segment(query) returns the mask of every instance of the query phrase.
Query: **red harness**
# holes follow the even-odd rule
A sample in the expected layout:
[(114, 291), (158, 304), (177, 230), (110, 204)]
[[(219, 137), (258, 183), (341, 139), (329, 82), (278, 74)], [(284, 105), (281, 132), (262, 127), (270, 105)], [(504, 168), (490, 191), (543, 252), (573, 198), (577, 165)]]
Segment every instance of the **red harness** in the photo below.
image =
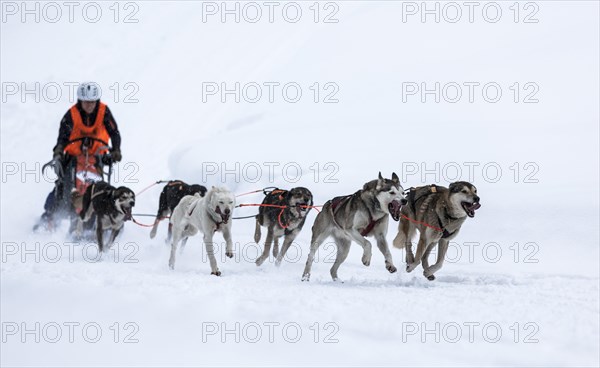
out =
[[(415, 198), (417, 188), (411, 187), (408, 194), (407, 198), (410, 205), (414, 213), (416, 214), (416, 202), (422, 198), (435, 193), (439, 192), (438, 186), (434, 184), (429, 185), (430, 191), (426, 193), (417, 198)], [(443, 225), (441, 220), (438, 215), (438, 221), (439, 227), (434, 226), (428, 223), (419, 221), (408, 217), (402, 214), (401, 217), (411, 222), (425, 226), (442, 233), (442, 238), (445, 239), (453, 235), (456, 231), (450, 233)]]

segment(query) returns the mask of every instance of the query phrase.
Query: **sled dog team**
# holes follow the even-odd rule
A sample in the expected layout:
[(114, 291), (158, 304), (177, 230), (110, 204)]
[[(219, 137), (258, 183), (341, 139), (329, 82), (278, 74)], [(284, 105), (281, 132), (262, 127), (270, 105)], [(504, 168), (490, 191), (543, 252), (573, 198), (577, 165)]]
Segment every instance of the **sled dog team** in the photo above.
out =
[[(474, 217), (476, 210), (480, 208), (479, 199), (475, 185), (462, 181), (451, 183), (448, 188), (435, 185), (425, 186), (404, 190), (394, 172), (391, 179), (385, 179), (380, 172), (378, 178), (364, 184), (363, 188), (350, 195), (336, 197), (326, 202), (313, 223), (310, 249), (302, 277), (303, 282), (309, 280), (315, 255), (319, 247), (328, 237), (332, 237), (337, 247), (337, 254), (330, 271), (333, 281), (338, 280), (338, 269), (348, 256), (352, 240), (363, 248), (362, 263), (369, 267), (372, 256), (372, 244), (366, 237), (373, 237), (385, 260), (385, 268), (391, 273), (397, 272), (386, 238), (390, 216), (399, 223), (397, 234), (392, 244), (398, 248), (406, 248), (406, 271), (411, 272), (421, 263), (424, 276), (429, 280), (435, 280), (434, 274), (442, 267), (449, 242), (456, 237), (467, 217)], [(170, 181), (162, 190), (155, 222), (150, 234), (151, 239), (155, 237), (159, 221), (170, 215), (167, 240), (172, 244), (168, 266), (174, 270), (178, 245), (183, 249), (189, 237), (201, 232), (213, 275), (221, 276), (215, 256), (213, 238), (216, 232), (221, 232), (226, 242), (226, 257), (233, 258), (232, 225), (231, 216), (236, 205), (234, 196), (227, 188), (213, 187), (209, 190), (200, 185), (189, 185), (181, 181)], [(306, 188), (298, 187), (289, 190), (275, 189), (267, 193), (256, 216), (255, 242), (260, 243), (262, 226), (267, 229), (264, 250), (256, 260), (258, 267), (268, 258), (271, 248), (278, 267), (288, 249), (303, 227), (307, 216), (313, 205), (313, 194)], [(107, 247), (111, 246), (126, 221), (131, 219), (131, 211), (135, 203), (135, 194), (126, 187), (115, 188), (101, 181), (90, 186), (84, 195), (80, 223), (89, 220), (94, 212), (97, 219), (97, 238), (100, 250), (103, 249), (103, 231), (112, 230)], [(437, 260), (433, 265), (429, 265), (428, 256), (437, 244)], [(412, 248), (412, 240), (418, 230), (419, 236), (415, 254)], [(279, 245), (282, 237), (281, 250)]]

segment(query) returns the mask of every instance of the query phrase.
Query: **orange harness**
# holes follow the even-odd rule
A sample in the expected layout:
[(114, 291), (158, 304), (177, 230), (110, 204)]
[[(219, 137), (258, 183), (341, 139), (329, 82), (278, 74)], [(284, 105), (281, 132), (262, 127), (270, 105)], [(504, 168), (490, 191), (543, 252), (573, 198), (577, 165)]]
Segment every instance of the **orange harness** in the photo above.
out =
[(77, 105), (72, 106), (70, 111), (73, 122), (73, 127), (69, 139), (71, 142), (76, 141), (76, 143), (70, 144), (65, 148), (65, 152), (73, 156), (80, 156), (84, 153), (82, 149), (83, 143), (75, 140), (83, 138), (90, 137), (103, 141), (104, 143), (95, 140), (91, 142), (91, 145), (87, 147), (87, 153), (91, 155), (102, 154), (106, 153), (108, 150), (102, 147), (107, 145), (110, 138), (109, 134), (104, 124), (104, 120), (106, 109), (106, 105), (98, 101), (99, 107), (95, 121), (92, 126), (86, 126), (83, 122), (82, 116), (77, 108)]

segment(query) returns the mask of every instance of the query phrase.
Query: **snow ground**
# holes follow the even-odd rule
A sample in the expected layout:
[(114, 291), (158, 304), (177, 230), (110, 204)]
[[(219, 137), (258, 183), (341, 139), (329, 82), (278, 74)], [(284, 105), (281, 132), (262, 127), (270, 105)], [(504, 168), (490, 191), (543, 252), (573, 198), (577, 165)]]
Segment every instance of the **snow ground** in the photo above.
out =
[[(486, 22), (477, 11), (473, 24), (466, 19), (453, 23), (403, 15), (416, 3), (359, 1), (320, 3), (320, 19), (337, 8), (338, 23), (313, 22), (312, 3), (302, 3), (301, 21), (220, 22), (218, 16), (201, 17), (211, 3), (184, 1), (165, 3), (151, 2), (120, 3), (119, 23), (113, 22), (113, 3), (101, 2), (103, 17), (95, 24), (82, 19), (23, 23), (3, 1), (0, 72), (3, 85), (1, 124), (2, 155), (0, 300), (2, 328), (1, 366), (596, 366), (600, 365), (599, 260), (599, 27), (597, 2), (535, 1), (536, 23), (522, 22), (535, 9), (521, 2), (519, 22), (514, 23), (512, 3), (499, 3), (503, 14), (497, 23)], [(457, 165), (461, 170), (460, 178), (474, 182), (482, 198), (482, 208), (465, 225), (435, 282), (424, 280), (419, 267), (412, 275), (402, 271), (403, 252), (392, 249), (398, 272), (390, 275), (383, 266), (383, 256), (374, 249), (371, 267), (363, 267), (356, 244), (339, 272), (344, 283), (333, 283), (328, 275), (335, 246), (322, 246), (309, 283), (300, 282), (315, 211), (280, 269), (270, 261), (257, 269), (253, 220), (236, 220), (233, 226), (236, 258), (218, 257), (223, 277), (210, 276), (199, 238), (191, 239), (174, 272), (167, 269), (166, 223), (162, 225), (156, 238), (150, 241), (147, 229), (128, 223), (117, 247), (98, 259), (93, 244), (69, 244), (65, 224), (54, 234), (30, 234), (52, 181), (35, 173), (36, 165), (48, 161), (61, 117), (70, 105), (63, 86), (60, 100), (21, 94), (22, 85), (77, 82), (92, 79), (99, 82), (122, 131), (124, 162), (119, 165), (117, 182), (138, 191), (159, 179), (175, 178), (212, 185), (224, 183), (237, 194), (268, 186), (307, 186), (319, 205), (336, 195), (352, 193), (381, 171), (386, 177), (397, 171), (406, 187), (431, 183), (447, 184)], [(202, 83), (258, 83), (266, 95), (265, 82), (298, 83), (303, 93), (299, 103), (287, 103), (279, 93), (271, 104), (264, 95), (258, 104), (202, 95)], [(419, 95), (402, 97), (402, 82), (461, 84), (463, 95), (459, 103), (420, 101)], [(503, 94), (499, 103), (486, 102), (479, 91), (470, 104), (464, 82), (499, 83)], [(138, 197), (135, 213), (154, 213), (160, 188), (154, 187)], [(326, 82), (336, 83), (338, 103), (323, 103)], [(538, 103), (524, 104), (526, 82), (536, 83)], [(320, 82), (319, 103), (313, 103), (313, 83)], [(138, 23), (124, 23), (123, 17), (135, 10)], [(520, 82), (519, 104), (514, 102), (513, 83)], [(259, 194), (239, 198), (244, 203), (262, 200)], [(124, 103), (124, 98), (133, 91), (138, 103)], [(252, 214), (255, 209), (238, 209), (236, 216)], [(16, 83), (20, 87), (16, 96), (6, 90)], [(396, 229), (393, 222), (387, 236), (391, 243)]]

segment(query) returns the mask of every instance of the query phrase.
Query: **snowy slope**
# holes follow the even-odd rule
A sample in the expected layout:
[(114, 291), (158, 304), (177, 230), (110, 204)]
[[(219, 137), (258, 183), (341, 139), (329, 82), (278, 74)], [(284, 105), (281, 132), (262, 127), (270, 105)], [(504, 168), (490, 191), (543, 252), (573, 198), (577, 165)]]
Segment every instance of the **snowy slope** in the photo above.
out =
[[(502, 17), (496, 24), (483, 20), (478, 8), (474, 22), (421, 21), (418, 14), (403, 21), (403, 2), (336, 2), (338, 23), (321, 22), (334, 8), (320, 2), (320, 22), (314, 23), (312, 3), (302, 3), (303, 15), (298, 23), (286, 22), (277, 11), (274, 22), (219, 21), (218, 15), (203, 19), (206, 2), (136, 3), (137, 8), (121, 7), (117, 24), (109, 3), (102, 3), (103, 16), (96, 24), (80, 19), (38, 23), (11, 16), (1, 23), (2, 143), (0, 311), (2, 334), (0, 366), (596, 366), (600, 365), (599, 286), (599, 43), (598, 3), (537, 2), (536, 23), (521, 22), (534, 8), (521, 8), (517, 24), (510, 3), (501, 3)], [(371, 267), (363, 267), (356, 244), (339, 272), (344, 283), (333, 283), (328, 275), (336, 246), (327, 243), (320, 250), (310, 283), (300, 282), (309, 244), (314, 211), (280, 269), (270, 260), (257, 269), (253, 220), (235, 220), (233, 227), (236, 256), (231, 260), (218, 253), (222, 278), (212, 276), (199, 238), (191, 239), (174, 272), (167, 269), (166, 224), (161, 224), (157, 237), (150, 241), (147, 229), (128, 223), (117, 247), (98, 258), (93, 244), (69, 244), (66, 223), (54, 234), (30, 234), (53, 180), (35, 174), (35, 168), (49, 159), (61, 118), (70, 105), (65, 84), (93, 79), (100, 83), (122, 133), (124, 161), (118, 166), (118, 183), (139, 191), (160, 179), (182, 179), (207, 185), (224, 184), (237, 194), (269, 186), (310, 188), (318, 205), (337, 195), (352, 193), (381, 172), (387, 177), (398, 172), (405, 188), (435, 182), (446, 186), (453, 176), (474, 182), (482, 198), (482, 208), (465, 225), (433, 283), (422, 277), (420, 268), (410, 275), (402, 271), (404, 252), (391, 250), (399, 273), (389, 274), (383, 266), (383, 256), (374, 248)], [(402, 97), (403, 82), (463, 86), (461, 102), (421, 102), (420, 95)], [(261, 85), (263, 96), (257, 104), (228, 96), (203, 96), (202, 83), (231, 86)], [(8, 85), (63, 85), (61, 99), (7, 93)], [(159, 185), (138, 196), (135, 213), (155, 213)], [(492, 81), (502, 87), (502, 99), (496, 103), (485, 102), (480, 87)], [(281, 95), (281, 86), (292, 81), (302, 88), (301, 101), (289, 103)], [(536, 83), (538, 103), (522, 103), (531, 90), (523, 87), (528, 82)], [(336, 103), (325, 103), (328, 81), (337, 84)], [(480, 83), (472, 103), (468, 102), (466, 82)], [(279, 83), (273, 102), (268, 102), (266, 83)], [(241, 204), (262, 201), (261, 193), (237, 198)], [(514, 103), (513, 83), (520, 82), (519, 103)], [(40, 337), (22, 332), (38, 324)], [(136, 24), (121, 21), (134, 9)], [(237, 216), (254, 214), (255, 209), (236, 209)], [(393, 222), (387, 234), (390, 244), (397, 231)], [(319, 103), (313, 102), (315, 81), (319, 83)]]

